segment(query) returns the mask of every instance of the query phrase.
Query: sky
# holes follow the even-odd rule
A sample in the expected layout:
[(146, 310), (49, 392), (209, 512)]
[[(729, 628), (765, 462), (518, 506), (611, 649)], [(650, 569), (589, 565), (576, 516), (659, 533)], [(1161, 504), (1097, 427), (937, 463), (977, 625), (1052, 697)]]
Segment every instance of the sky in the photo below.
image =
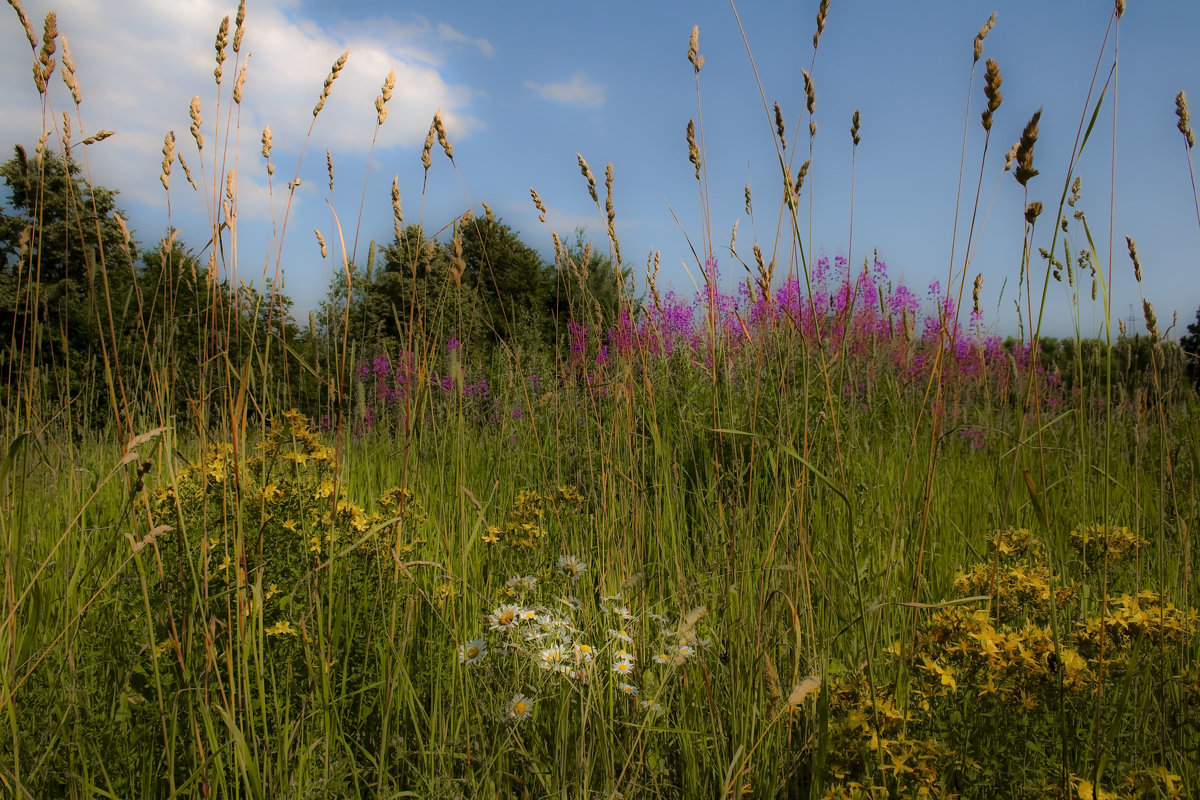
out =
[[(745, 0), (736, 8), (718, 0), (582, 3), (535, 0), (508, 3), (305, 0), (249, 0), (241, 54), (249, 57), (243, 103), (230, 124), (230, 93), (238, 64), (231, 51), (219, 100), (213, 78), (215, 33), (237, 3), (209, 0), (24, 0), (36, 31), (52, 4), (72, 50), (83, 95), (79, 119), (58, 74), (52, 82), (46, 123), (61, 128), (62, 111), (72, 112), (73, 139), (107, 128), (116, 135), (85, 150), (93, 181), (115, 189), (138, 242), (151, 247), (172, 223), (197, 251), (207, 242), (210, 198), (193, 191), (175, 164), (169, 199), (160, 182), (163, 136), (170, 130), (199, 183), (212, 186), (217, 142), (236, 173), (238, 204), (235, 278), (256, 283), (279, 262), (300, 321), (321, 301), (345, 250), (364, 262), (368, 240), (391, 241), (391, 180), (399, 182), (405, 221), (437, 230), (482, 202), (550, 261), (553, 230), (568, 240), (581, 225), (599, 247), (605, 243), (603, 213), (590, 199), (575, 155), (581, 152), (602, 184), (606, 163), (613, 163), (616, 226), (624, 260), (641, 279), (649, 253), (661, 251), (660, 285), (690, 296), (701, 276), (694, 253), (710, 242), (727, 292), (748, 273), (729, 251), (731, 229), (737, 224), (737, 254), (748, 263), (753, 242), (778, 258), (777, 275), (797, 267), (786, 228), (780, 231), (781, 184), (771, 104), (781, 103), (793, 173), (809, 155), (802, 69), (810, 69), (816, 91), (812, 161), (801, 197), (802, 236), (808, 257), (845, 256), (857, 267), (876, 250), (892, 276), (917, 292), (966, 274), (965, 304), (976, 274), (982, 274), (984, 319), (995, 334), (1015, 334), (1025, 201), (1039, 200), (1047, 207), (1033, 234), (1033, 249), (1049, 247), (1075, 139), (1109, 80), (1094, 131), (1074, 168), (1101, 269), (1111, 276), (1113, 314), (1142, 329), (1141, 298), (1123, 237), (1136, 239), (1144, 276), (1142, 288), (1165, 330), (1178, 313), (1177, 338), (1200, 306), (1200, 228), (1186, 148), (1173, 112), (1180, 89), (1200, 103), (1200, 4), (1190, 0), (1131, 1), (1117, 29), (1107, 0), (1009, 0), (1005, 2), (833, 0), (814, 61), (817, 0)], [(31, 77), (32, 50), (11, 7), (0, 20), (0, 147), (34, 147), (43, 128), (43, 107)], [(1073, 314), (1066, 284), (1050, 283), (1042, 334), (1096, 336), (1104, 319), (1085, 282), (1079, 314)], [(1002, 167), (1006, 152), (1037, 108), (1043, 111), (1028, 195)], [(989, 57), (1000, 65), (1003, 97), (984, 159), (983, 66)], [(440, 108), (454, 149), (454, 166), (437, 150), (425, 189), (420, 155), (425, 133)], [(708, 202), (699, 191), (684, 139), (689, 118), (702, 127)], [(390, 69), (397, 77), (387, 121), (376, 133), (374, 101)], [(312, 111), (332, 64), (344, 50), (350, 55), (314, 125)], [(189, 101), (200, 97), (206, 143), (199, 155), (189, 132)], [(998, 14), (971, 82), (973, 38), (993, 10)], [(260, 152), (263, 125), (273, 129), (275, 173), (269, 182)], [(694, 24), (705, 61), (698, 79), (686, 57)], [(1036, 312), (1045, 269), (1035, 255), (1033, 297)], [(978, 183), (980, 197), (969, 257), (965, 247)], [(860, 144), (853, 148), (849, 128), (853, 111), (860, 110)], [(529, 196), (533, 187), (549, 209), (543, 224)], [(1072, 254), (1086, 241), (1072, 220)], [(332, 244), (322, 260), (314, 227)], [(745, 185), (752, 187), (753, 215), (745, 213)], [(335, 166), (332, 192), (326, 169), (327, 149)], [(288, 209), (288, 183), (300, 179)]]

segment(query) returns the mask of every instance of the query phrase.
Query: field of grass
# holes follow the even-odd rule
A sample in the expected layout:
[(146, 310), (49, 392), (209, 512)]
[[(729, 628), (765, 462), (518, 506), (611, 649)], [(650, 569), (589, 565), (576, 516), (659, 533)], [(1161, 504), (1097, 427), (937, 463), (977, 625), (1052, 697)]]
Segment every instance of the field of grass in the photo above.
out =
[[(1200, 592), (1196, 588), (1200, 403), (1147, 304), (1147, 335), (1062, 342), (1052, 361), (1038, 342), (1040, 297), (1053, 277), (1080, 287), (1078, 304), (1106, 304), (1105, 278), (1034, 258), (1022, 265), (1023, 342), (989, 340), (964, 294), (967, 267), (924, 303), (874, 262), (811, 261), (798, 199), (805, 170), (780, 147), (780, 166), (793, 188), (779, 203), (784, 233), (762, 250), (792, 254), (792, 271), (764, 262), (759, 248), (701, 253), (705, 285), (694, 299), (659, 293), (652, 270), (638, 298), (626, 280), (617, 321), (603, 325), (584, 303), (555, 348), (498, 347), (486, 357), (412, 326), (406, 340), (372, 345), (312, 329), (307, 359), (269, 323), (234, 348), (214, 290), (202, 331), (201, 392), (182, 413), (166, 397), (171, 353), (147, 338), (141, 369), (97, 359), (90, 379), (110, 400), (82, 418), (55, 405), (36, 369), (37, 318), (13, 336), (6, 376), (0, 492), (5, 587), (0, 606), (0, 796), (19, 798), (777, 797), (1170, 798), (1200, 795)], [(1060, 207), (1015, 209), (1033, 225), (1053, 225), (1078, 253), (1093, 241), (1086, 219), (1073, 215), (1069, 180)], [(1035, 169), (1036, 117), (1010, 159), (1018, 181)], [(718, 264), (748, 264), (745, 290), (733, 297), (718, 290)], [(558, 267), (585, 285), (587, 267), (561, 252)], [(989, 63), (983, 80), (994, 112), (1000, 75)], [(452, 147), (436, 122), (424, 155)], [(281, 362), (311, 384), (280, 380)], [(699, 77), (702, 63), (694, 33), (689, 55)], [(700, 146), (688, 141), (701, 178)]]

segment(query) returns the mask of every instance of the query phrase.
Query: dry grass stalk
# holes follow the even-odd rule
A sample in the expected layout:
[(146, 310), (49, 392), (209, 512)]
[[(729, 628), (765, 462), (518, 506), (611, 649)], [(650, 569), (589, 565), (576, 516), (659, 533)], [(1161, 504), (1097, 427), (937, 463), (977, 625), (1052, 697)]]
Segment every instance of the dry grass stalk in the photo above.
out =
[(230, 18), (226, 15), (220, 24), (218, 32), (214, 43), (216, 66), (214, 70), (214, 76), (218, 87), (221, 83), (223, 70), (223, 64), (226, 59), (226, 49), (228, 42), (228, 33)]
[(698, 47), (698, 26), (694, 26), (690, 35), (688, 51), (688, 60), (693, 66), (695, 73), (698, 75), (703, 65), (705, 60), (703, 56), (699, 54)]
[(274, 164), (270, 160), (270, 154), (273, 144), (273, 135), (270, 126), (265, 125), (261, 139), (262, 147), (261, 154), (266, 162), (268, 176), (273, 175), (274, 169)]
[(647, 284), (650, 291), (655, 309), (661, 314), (662, 308), (661, 297), (657, 288), (657, 276), (659, 271), (661, 251), (657, 251), (652, 254), (648, 254), (646, 275), (647, 277)]
[(376, 98), (375, 105), (377, 113), (377, 125), (382, 125), (387, 118), (387, 110), (386, 105), (390, 100), (392, 96), (395, 84), (395, 79), (394, 70), (390, 70), (381, 88), (381, 94)]
[(778, 702), (782, 696), (779, 680), (779, 675), (773, 659), (769, 652), (763, 652), (764, 676), (764, 680), (767, 693), (769, 698), (772, 703)]
[(689, 156), (689, 160), (693, 165), (695, 169), (695, 177), (699, 181), (701, 168), (700, 159), (700, 153), (695, 138), (695, 128), (693, 120), (689, 120), (686, 131), (686, 138), (688, 146)]
[(530, 194), (535, 206), (539, 212), (539, 221), (544, 224), (546, 220), (546, 208), (537, 191), (531, 187), (530, 190)]
[(318, 228), (314, 228), (314, 233), (319, 244), (321, 256), (323, 259), (327, 257), (327, 247), (325, 238)]
[(9, 0), (9, 3), (17, 14), (32, 49), (37, 50), (37, 38), (33, 28), (20, 0)]
[(820, 37), (823, 33), (826, 23), (829, 4), (829, 0), (821, 0), (816, 20), (817, 29), (813, 37), (813, 43), (814, 51), (817, 49)]
[(1038, 137), (1039, 130), (1038, 125), (1042, 111), (1038, 109), (1027, 124), (1018, 143), (1015, 155), (1016, 167), (1015, 175), (1016, 179), (1023, 187), (1027, 185), (1027, 181), (1039, 174), (1039, 171), (1033, 168), (1033, 149)]
[(975, 38), (974, 43), (974, 47), (973, 64), (978, 62), (981, 57), (985, 38), (992, 29), (996, 20), (996, 13), (993, 12), (986, 23), (982, 26)]
[(331, 70), (324, 82), (322, 93), (316, 105), (314, 106), (313, 113), (314, 118), (319, 115), (331, 93), (331, 87), (342, 71), (348, 58), (349, 52), (345, 51), (337, 60), (331, 68)]
[(165, 190), (169, 191), (169, 180), (172, 166), (175, 156), (175, 136), (173, 131), (168, 131), (164, 139), (162, 167), (162, 171), (160, 176), (160, 180)]
[(993, 114), (1000, 107), (1003, 97), (999, 89), (1003, 81), (999, 71), (998, 62), (993, 59), (988, 59), (986, 66), (985, 86), (984, 91), (988, 102), (986, 110), (981, 115), (984, 130), (990, 132), (993, 121)]
[(860, 137), (859, 133), (860, 129), (860, 113), (859, 109), (856, 109), (852, 116), (852, 124), (850, 129), (853, 145), (856, 146), (860, 143)]
[(1181, 90), (1176, 97), (1176, 112), (1178, 120), (1177, 126), (1179, 130), (1184, 137), (1189, 149), (1193, 148), (1195, 143), (1194, 133), (1190, 126), (1190, 116), (1185, 92)]
[(577, 158), (581, 173), (587, 181), (589, 193), (593, 201), (599, 204), (595, 178), (587, 162), (584, 158), (581, 153), (577, 153)]
[(202, 151), (204, 144), (204, 136), (201, 130), (202, 121), (199, 95), (195, 95), (190, 102), (189, 111), (191, 122), (190, 131), (197, 145), (198, 150)]

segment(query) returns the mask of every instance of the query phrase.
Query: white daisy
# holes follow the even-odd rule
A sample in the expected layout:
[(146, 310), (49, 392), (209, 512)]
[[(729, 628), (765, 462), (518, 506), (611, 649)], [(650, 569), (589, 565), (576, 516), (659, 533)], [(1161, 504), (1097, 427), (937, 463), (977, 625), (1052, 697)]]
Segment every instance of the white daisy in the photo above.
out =
[(619, 682), (618, 687), (625, 695), (633, 697), (637, 697), (639, 693), (639, 689), (637, 686), (623, 682)]
[(487, 621), (491, 630), (498, 630), (504, 632), (514, 631), (522, 615), (522, 610), (518, 605), (504, 604), (497, 608), (487, 616)]
[(488, 653), (487, 643), (481, 638), (474, 638), (459, 647), (458, 652), (459, 662), (463, 664), (476, 665), (481, 662)]
[(516, 693), (507, 705), (506, 710), (507, 716), (514, 720), (520, 720), (529, 716), (533, 709), (533, 701), (522, 693)]

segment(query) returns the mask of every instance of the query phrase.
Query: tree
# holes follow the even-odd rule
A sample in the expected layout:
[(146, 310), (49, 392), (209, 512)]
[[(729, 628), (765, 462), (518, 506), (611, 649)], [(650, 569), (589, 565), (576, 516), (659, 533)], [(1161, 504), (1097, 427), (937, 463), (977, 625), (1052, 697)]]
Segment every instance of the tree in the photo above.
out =
[(0, 357), (8, 389), (41, 381), (56, 404), (88, 392), (76, 409), (99, 402), (107, 388), (90, 378), (101, 373), (119, 380), (120, 364), (115, 350), (135, 323), (136, 247), (119, 216), (115, 190), (89, 184), (72, 156), (39, 150), (31, 159), (19, 145), (13, 157), (0, 166), (0, 175), (7, 188), (8, 200), (0, 212), (0, 335), (7, 346), (8, 358)]
[(1198, 308), (1195, 321), (1187, 326), (1187, 334), (1180, 339), (1180, 345), (1184, 352), (1186, 361), (1186, 373), (1195, 387), (1200, 388), (1200, 308)]

